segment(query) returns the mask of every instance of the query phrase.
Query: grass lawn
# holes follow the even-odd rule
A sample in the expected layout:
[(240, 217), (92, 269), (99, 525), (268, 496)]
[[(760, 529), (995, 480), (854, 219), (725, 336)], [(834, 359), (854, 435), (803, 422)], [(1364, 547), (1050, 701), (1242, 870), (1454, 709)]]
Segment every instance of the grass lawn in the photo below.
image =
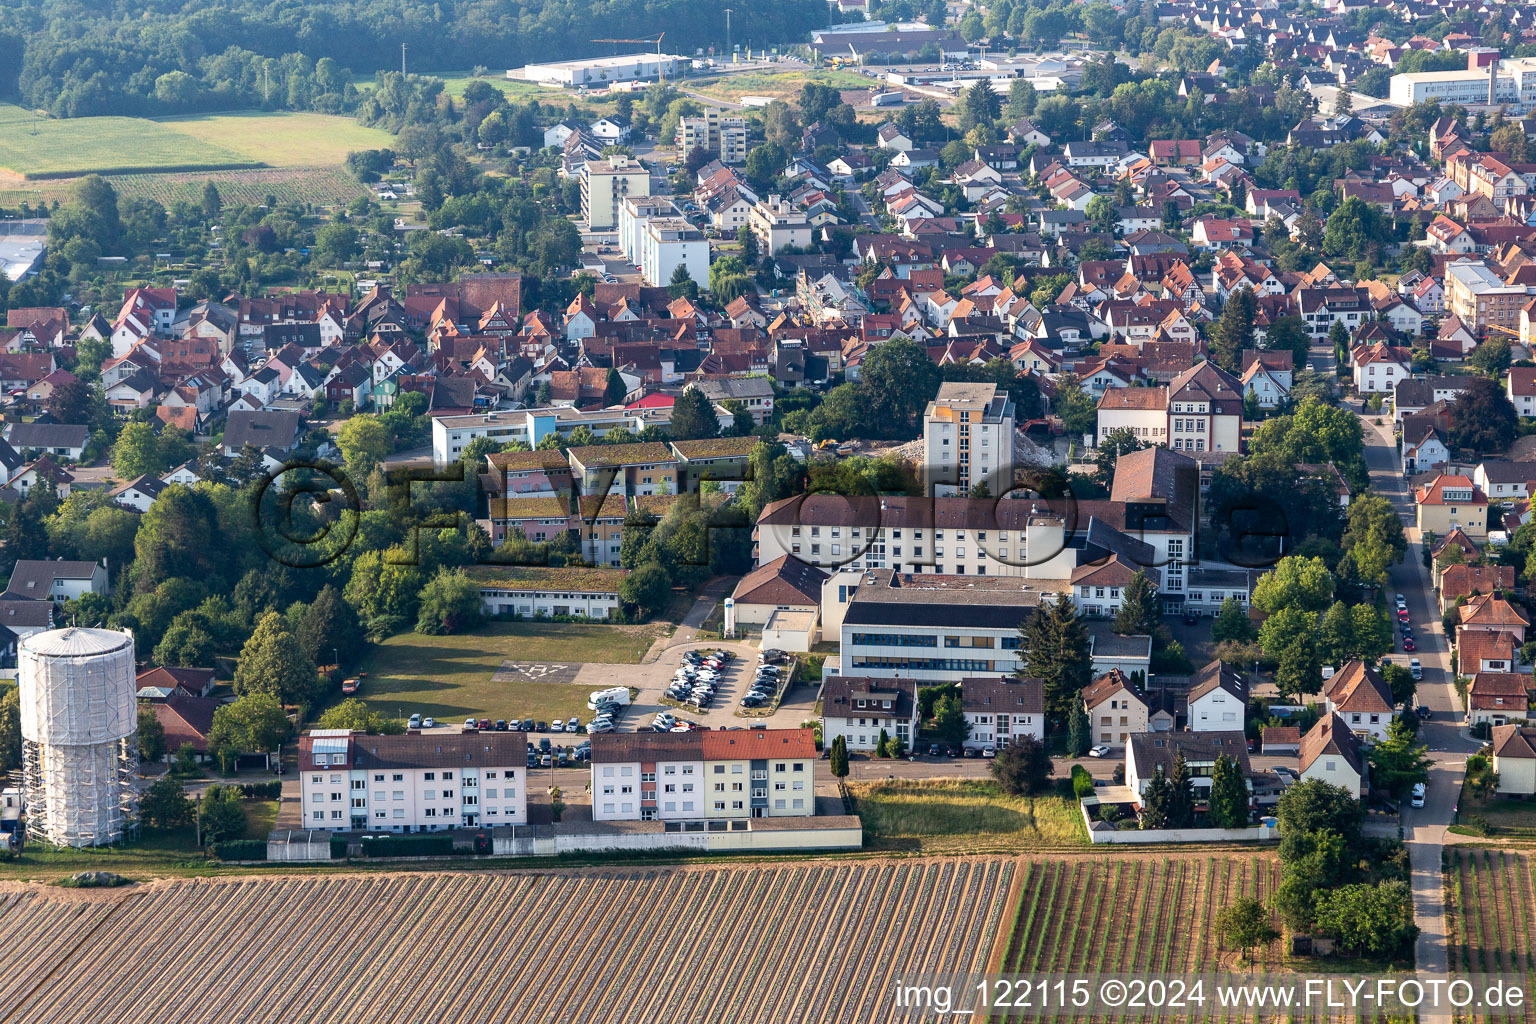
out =
[(1487, 836), (1500, 836), (1528, 839), (1536, 838), (1536, 801), (1531, 801), (1498, 797), (1488, 798), (1472, 795), (1464, 780), (1457, 804), (1458, 810), (1456, 827), (1460, 834)]
[(1051, 794), (1031, 798), (1007, 796), (993, 783), (981, 781), (854, 783), (847, 787), (854, 796), (865, 829), (867, 849), (920, 850), (924, 853), (970, 853), (1088, 845), (1086, 832), (1075, 804)]
[(493, 682), (491, 677), (506, 660), (534, 662), (637, 664), (664, 626), (619, 626), (567, 623), (505, 622), (489, 624), (473, 634), (432, 637), (411, 632), (398, 634), (372, 649), (362, 668), (368, 674), (358, 695), (376, 711), (391, 716), (419, 713), (452, 723), (469, 716), (509, 719), (512, 715), (546, 720), (586, 715), (586, 690), (571, 683)]
[(168, 125), (133, 117), (93, 117), (66, 119), (38, 118), (21, 107), (0, 104), (0, 168), (21, 176), (47, 178), (116, 170), (126, 172), (160, 169), (231, 168), (258, 165), (263, 158), (240, 153), (186, 134)]
[(206, 145), (237, 154), (246, 159), (275, 167), (339, 166), (349, 152), (390, 147), (394, 139), (388, 132), (360, 125), (353, 118), (309, 112), (281, 112), (244, 111), (235, 113), (200, 115), (160, 119), (155, 123)]

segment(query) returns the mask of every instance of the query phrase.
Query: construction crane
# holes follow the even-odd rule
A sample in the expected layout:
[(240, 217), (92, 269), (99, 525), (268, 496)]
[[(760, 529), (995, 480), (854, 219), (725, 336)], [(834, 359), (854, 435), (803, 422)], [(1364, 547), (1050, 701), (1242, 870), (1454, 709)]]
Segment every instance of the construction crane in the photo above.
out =
[(655, 44), (658, 58), (658, 74), (660, 82), (665, 80), (664, 66), (661, 61), (661, 44), (666, 32), (664, 31), (652, 39), (648, 37), (644, 38), (599, 38), (589, 40), (595, 43), (624, 44)]

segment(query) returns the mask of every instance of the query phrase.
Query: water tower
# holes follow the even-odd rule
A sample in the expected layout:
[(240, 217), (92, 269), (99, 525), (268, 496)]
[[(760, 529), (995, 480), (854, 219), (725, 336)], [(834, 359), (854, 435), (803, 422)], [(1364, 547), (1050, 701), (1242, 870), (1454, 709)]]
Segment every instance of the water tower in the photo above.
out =
[(76, 847), (105, 844), (120, 840), (137, 804), (134, 781), (138, 761), (134, 642), (130, 633), (100, 629), (68, 628), (33, 634), (21, 640), (18, 669), (25, 796), (29, 837), (56, 845)]

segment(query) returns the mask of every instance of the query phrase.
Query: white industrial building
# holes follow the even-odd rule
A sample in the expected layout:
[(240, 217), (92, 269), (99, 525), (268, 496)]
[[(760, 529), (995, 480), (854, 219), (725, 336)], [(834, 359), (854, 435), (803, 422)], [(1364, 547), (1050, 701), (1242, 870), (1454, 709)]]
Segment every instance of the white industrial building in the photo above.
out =
[(486, 614), (526, 618), (571, 616), (597, 620), (609, 620), (620, 607), (619, 590), (628, 570), (609, 568), (555, 568), (536, 566), (503, 566), (483, 565), (470, 568), (467, 573), (479, 589)]
[(583, 87), (604, 87), (619, 82), (652, 80), (664, 76), (677, 77), (691, 64), (691, 59), (683, 56), (646, 53), (633, 54), (526, 65), (520, 72), (509, 70), (506, 75), (510, 79), (522, 78), (540, 85), (566, 88)]
[(138, 795), (134, 783), (138, 757), (134, 642), (131, 633), (100, 629), (70, 628), (33, 634), (20, 643), (18, 672), (24, 787), (29, 837), (55, 845), (77, 847), (109, 844), (121, 838), (136, 809)]
[(526, 744), (521, 733), (488, 732), (434, 733), (407, 732), (403, 735), (368, 735), (347, 730), (314, 730), (300, 740), (299, 764), (304, 825), (313, 829), (413, 832), (462, 827), (526, 824)]
[(1536, 58), (1507, 58), (1482, 67), (1448, 71), (1405, 73), (1392, 75), (1389, 85), (1389, 98), (1392, 103), (1405, 106), (1437, 98), (1443, 104), (1458, 104), (1466, 106), (1507, 106), (1514, 112), (1522, 113), (1536, 107)]

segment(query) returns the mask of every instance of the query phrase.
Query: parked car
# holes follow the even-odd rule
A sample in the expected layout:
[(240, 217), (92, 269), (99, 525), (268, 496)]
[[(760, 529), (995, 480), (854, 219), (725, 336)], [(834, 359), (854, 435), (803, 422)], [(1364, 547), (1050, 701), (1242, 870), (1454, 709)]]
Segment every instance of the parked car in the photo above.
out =
[(538, 721), (535, 726), (535, 731), (540, 732), (545, 732), (549, 729), (547, 723), (543, 721)]
[(538, 749), (542, 752), (547, 753), (551, 751), (554, 746), (548, 737), (540, 738)]
[(1415, 680), (1422, 680), (1422, 666), (1419, 658), (1412, 658), (1409, 662), (1409, 670)]
[(588, 725), (587, 732), (593, 734), (601, 734), (615, 731), (616, 726), (610, 721), (594, 721)]
[(496, 731), (508, 731), (509, 727), (507, 720), (496, 720), (494, 727)]
[(427, 717), (422, 721), (421, 726), (424, 728), (435, 728), (437, 723), (433, 717)]
[(1403, 651), (1410, 652), (1417, 650), (1413, 636), (1407, 636), (1403, 638)]
[(973, 759), (980, 757), (980, 752), (978, 748), (970, 747), (963, 747), (963, 757)]
[(1417, 706), (1416, 713), (1421, 720), (1428, 720), (1432, 715), (1432, 710), (1427, 706), (1421, 706)]
[(521, 731), (526, 732), (533, 732), (535, 729), (535, 721), (530, 718), (525, 718), (521, 724)]
[(1423, 808), (1425, 805), (1426, 791), (1426, 785), (1422, 781), (1414, 785), (1411, 793), (1410, 806), (1414, 808)]
[(408, 728), (420, 728), (422, 725), (422, 716), (419, 714), (413, 714), (409, 717), (408, 724)]
[(997, 753), (997, 748), (995, 744), (987, 744), (982, 749), (982, 756), (985, 758), (995, 758)]
[(928, 752), (929, 756), (937, 757), (942, 755), (942, 749), (938, 743), (931, 743)]
[(1273, 769), (1276, 774), (1288, 779), (1293, 782), (1298, 781), (1300, 777), (1298, 772), (1291, 768), (1284, 766), (1278, 766)]
[(1110, 753), (1110, 748), (1108, 745), (1100, 744), (1091, 747), (1088, 752), (1088, 756), (1098, 758), (1108, 757)]
[(464, 728), (472, 730), (478, 727), (476, 719), (472, 717), (466, 719), (464, 723)]
[(553, 733), (563, 733), (565, 729), (565, 726), (563, 722), (559, 720), (555, 720), (549, 724), (549, 731)]
[(579, 720), (576, 716), (571, 716), (566, 723), (566, 731), (569, 732), (574, 733), (578, 731), (580, 725)]
[(488, 731), (493, 728), (493, 724), (491, 720), (487, 718), (480, 718), (478, 721), (478, 728), (483, 731)]
[(739, 703), (742, 707), (751, 708), (756, 708), (761, 706), (763, 702), (763, 698), (749, 695), (742, 698)]

